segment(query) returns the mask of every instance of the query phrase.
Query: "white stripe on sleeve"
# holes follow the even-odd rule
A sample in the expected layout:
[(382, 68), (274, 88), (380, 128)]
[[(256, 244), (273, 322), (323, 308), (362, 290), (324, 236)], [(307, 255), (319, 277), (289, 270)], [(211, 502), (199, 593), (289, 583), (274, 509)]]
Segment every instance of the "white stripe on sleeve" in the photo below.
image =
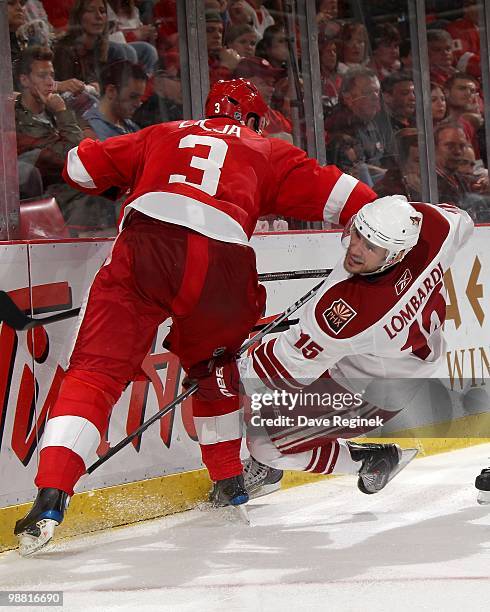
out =
[(355, 178), (346, 174), (342, 174), (337, 181), (328, 198), (325, 205), (323, 215), (325, 221), (332, 223), (338, 224), (342, 210), (355, 187), (359, 181)]
[(92, 189), (96, 188), (96, 186), (88, 172), (78, 156), (78, 147), (74, 147), (68, 152), (67, 163), (67, 171), (70, 178), (82, 187)]

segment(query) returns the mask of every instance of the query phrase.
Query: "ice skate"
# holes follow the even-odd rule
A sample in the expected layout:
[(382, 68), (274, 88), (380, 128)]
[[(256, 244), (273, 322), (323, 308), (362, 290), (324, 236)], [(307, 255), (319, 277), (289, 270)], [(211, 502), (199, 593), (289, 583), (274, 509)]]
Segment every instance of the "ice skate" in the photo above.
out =
[(245, 487), (243, 473), (236, 476), (221, 480), (215, 482), (209, 496), (209, 500), (214, 507), (230, 507), (238, 518), (249, 526), (250, 520), (245, 505), (249, 500), (249, 496)]
[(33, 506), (27, 515), (23, 518), (17, 521), (14, 532), (19, 538), (19, 554), (22, 556), (28, 556), (40, 550), (46, 546), (52, 538), (54, 534), (55, 527), (61, 523), (64, 517), (64, 513), (68, 505), (70, 498), (65, 492), (55, 488), (42, 488), (39, 491)]
[(283, 471), (268, 466), (261, 463), (252, 457), (249, 457), (243, 462), (245, 487), (248, 492), (251, 499), (267, 495), (281, 488), (280, 482), (283, 476)]
[(363, 461), (359, 472), (358, 485), (359, 490), (366, 494), (374, 494), (381, 490), (415, 457), (418, 451), (417, 449), (402, 449), (396, 444), (375, 444), (371, 443), (361, 444), (347, 442), (353, 461)]
[(236, 506), (249, 502), (249, 496), (245, 487), (243, 474), (242, 474), (221, 480), (215, 482), (209, 496), (209, 500), (213, 505), (218, 507), (231, 505)]
[(482, 470), (475, 480), (475, 487), (479, 490), (477, 499), (478, 503), (483, 505), (490, 504), (490, 467)]

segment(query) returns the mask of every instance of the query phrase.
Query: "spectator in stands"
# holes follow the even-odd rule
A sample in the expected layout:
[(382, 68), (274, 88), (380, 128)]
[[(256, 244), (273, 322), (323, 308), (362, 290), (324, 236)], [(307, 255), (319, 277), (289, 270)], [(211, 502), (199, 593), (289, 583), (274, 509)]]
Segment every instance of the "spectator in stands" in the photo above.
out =
[(364, 25), (360, 23), (354, 22), (352, 23), (346, 23), (342, 28), (339, 41), (339, 63), (338, 70), (340, 74), (346, 73), (349, 69), (364, 66), (369, 62), (369, 40), (367, 31)]
[(439, 85), (435, 83), (431, 83), (431, 100), (432, 116), (434, 127), (440, 122), (445, 119), (447, 111), (447, 106), (446, 99), (443, 88)]
[(316, 0), (316, 16), (319, 32), (322, 32), (326, 36), (333, 38), (338, 36), (340, 32), (342, 24), (338, 21), (339, 11), (338, 0)]
[(263, 0), (247, 0), (248, 4), (253, 8), (253, 28), (257, 31), (259, 38), (262, 38), (266, 29), (271, 26), (275, 23), (274, 19), (267, 8), (262, 4), (264, 4)]
[(10, 39), (10, 46), (12, 65), (18, 60), (26, 43), (25, 39), (17, 37), (17, 32), (27, 21), (24, 5), (25, 5), (25, 0), (8, 0), (7, 9), (7, 14)]
[(209, 66), (209, 73), (210, 85), (219, 80), (228, 80), (232, 78), (232, 74), (240, 60), (239, 54), (233, 49), (226, 48), (223, 44), (223, 33), (224, 27), (219, 11), (208, 10), (205, 12), (207, 45)]
[(232, 49), (238, 53), (240, 57), (253, 57), (255, 54), (256, 47), (258, 40), (258, 36), (253, 27), (246, 24), (242, 24), (238, 25), (233, 25), (226, 28), (224, 40), (224, 44), (228, 49)]
[(289, 62), (289, 50), (288, 48), (286, 32), (283, 26), (278, 24), (279, 25), (272, 25), (265, 30), (263, 37), (259, 42), (257, 46), (256, 55), (265, 59), (273, 66), (277, 68), (286, 69)]
[(140, 106), (145, 91), (147, 80), (147, 75), (141, 66), (124, 61), (109, 65), (101, 74), (102, 86), (102, 94), (99, 104), (88, 110), (83, 116), (90, 126), (92, 133), (86, 131), (85, 136), (95, 138), (103, 141), (110, 137), (139, 131), (140, 127), (132, 119), (133, 115)]
[(342, 79), (337, 70), (338, 63), (337, 46), (336, 40), (323, 34), (319, 34), (318, 42), (319, 46), (320, 66), (320, 71), (322, 87), (322, 98), (324, 117), (328, 116), (332, 112), (334, 107), (338, 104), (339, 95)]
[(367, 165), (364, 161), (364, 154), (362, 144), (356, 135), (340, 132), (334, 132), (332, 136), (329, 140), (326, 147), (326, 159), (329, 164), (334, 158), (338, 166), (344, 169), (348, 169), (348, 173), (369, 185), (373, 185), (373, 182)]
[(475, 152), (472, 146), (469, 144), (464, 148), (463, 158), (457, 171), (464, 176), (469, 183), (472, 191), (478, 193), (484, 193), (489, 191), (489, 178), (488, 171), (480, 160), (476, 160)]
[(382, 81), (381, 86), (383, 101), (383, 110), (376, 116), (376, 121), (383, 136), (383, 141), (385, 144), (385, 154), (383, 160), (383, 167), (389, 168), (396, 164), (396, 150), (395, 135), (399, 130), (410, 127), (414, 127), (416, 123), (416, 106), (415, 89), (411, 73), (395, 72)]
[(431, 80), (443, 86), (447, 79), (454, 74), (452, 39), (450, 35), (447, 31), (440, 29), (431, 29), (427, 31), (428, 55), (430, 70)]
[(68, 225), (82, 227), (88, 230), (96, 228), (111, 228), (115, 231), (115, 215), (114, 204), (101, 197), (87, 197), (70, 187), (63, 181), (61, 174), (68, 151), (78, 144), (82, 139), (82, 132), (72, 111), (66, 108), (63, 98), (54, 91), (55, 83), (52, 60), (53, 55), (50, 49), (34, 46), (23, 51), (16, 67), (17, 77), (21, 87), (21, 94), (16, 102), (15, 110), (18, 153), (22, 160), (30, 163), (40, 171), (44, 185), (44, 192), (54, 196), (59, 204)]
[(67, 33), (54, 45), (54, 57), (53, 62), (57, 78), (63, 81), (71, 79), (75, 79), (91, 86), (99, 93), (100, 89), (100, 73), (105, 66), (114, 62), (127, 59), (127, 55), (123, 48), (127, 45), (122, 45), (109, 41), (107, 9), (107, 0), (76, 0), (70, 14)]
[[(108, 0), (108, 10), (112, 9), (114, 21), (114, 30), (108, 38), (112, 41), (127, 44), (136, 52), (136, 61), (143, 66), (148, 75), (153, 74), (158, 58), (157, 50), (154, 45), (156, 40), (157, 32), (155, 27), (150, 24), (143, 24), (134, 0)], [(129, 60), (134, 62), (134, 58), (128, 57)]]
[(292, 142), (292, 123), (279, 111), (271, 108), (271, 103), (276, 81), (282, 73), (282, 71), (272, 66), (266, 59), (258, 57), (243, 58), (238, 65), (234, 75), (237, 78), (244, 78), (252, 82), (257, 88), (265, 101), (269, 106), (268, 124), (263, 133), (267, 136), (279, 137)]
[(480, 38), (478, 8), (478, 0), (463, 0), (463, 16), (448, 24), (446, 28), (453, 40), (453, 48), (458, 70), (469, 73), (476, 77), (480, 77)]
[(463, 157), (458, 169), (458, 175), (464, 179), (471, 193), (465, 194), (464, 202), (463, 206), (472, 217), (475, 222), (486, 223), (490, 221), (490, 190), (488, 170), (484, 168), (481, 160), (476, 160), (475, 153), (471, 145), (467, 145), (464, 150)]
[(397, 194), (403, 194), (411, 201), (422, 201), (421, 191), (420, 164), (418, 141), (418, 134), (416, 128), (406, 128), (398, 131), (395, 135), (395, 143), (397, 155), (396, 164), (389, 168), (382, 178), (374, 184), (373, 188), (380, 197)]
[(457, 72), (447, 80), (444, 87), (447, 106), (447, 119), (462, 126), (470, 143), (478, 152), (478, 142), (477, 131), (483, 123), (483, 118), (480, 112), (477, 80), (471, 76), (464, 73)]
[(157, 37), (156, 46), (159, 57), (164, 57), (169, 49), (173, 52), (178, 51), (179, 41), (176, 0), (157, 0), (153, 7), (154, 24), (157, 30)]
[(23, 8), (23, 12), (24, 22), (17, 26), (16, 36), (21, 42), (22, 46), (29, 45), (33, 45), (50, 46), (52, 38), (54, 34), (48, 20), (47, 15), (40, 0), (9, 0), (8, 5), (10, 10), (8, 11), (9, 21), (9, 30), (10, 28), (10, 16), (12, 11), (15, 20), (15, 15), (20, 16), (19, 11), (19, 7)]
[(371, 38), (372, 42), (372, 58), (369, 67), (373, 69), (376, 73), (381, 82), (386, 77), (396, 71), (400, 70), (400, 59), (399, 46), (401, 41), (401, 37), (397, 28), (393, 25), (389, 23), (384, 23), (376, 26)]
[[(232, 25), (247, 25), (254, 26), (255, 12), (251, 5), (245, 0), (228, 0), (228, 14)], [(256, 29), (254, 29), (257, 33), (258, 38), (260, 38)]]
[(397, 131), (401, 129), (414, 126), (415, 124), (416, 99), (414, 82), (411, 74), (404, 72), (398, 72), (389, 76), (382, 82), (381, 86), (384, 104), (387, 111), (391, 127), (393, 131)]
[(285, 29), (281, 24), (269, 26), (265, 31), (263, 37), (256, 46), (256, 55), (267, 60), (272, 66), (282, 71), (276, 78), (275, 88), (271, 104), (273, 108), (278, 110), (286, 117), (290, 118), (289, 93), (290, 86), (288, 76), (289, 51)]
[[(367, 68), (359, 67), (350, 70), (344, 75), (340, 92), (340, 100), (337, 107), (325, 123), (327, 143), (332, 139), (337, 132), (350, 134), (360, 141), (361, 147), (361, 161), (367, 163), (372, 179), (376, 180), (385, 173), (380, 164), (386, 150), (383, 135), (374, 119), (380, 110), (380, 86), (379, 79), (373, 71)], [(335, 157), (328, 162), (339, 165)]]
[(471, 191), (466, 178), (459, 174), (459, 169), (464, 160), (464, 153), (468, 143), (465, 133), (462, 127), (456, 123), (452, 123), (442, 122), (436, 129), (434, 133), (435, 147), (436, 168), (439, 197), (439, 202), (445, 202), (464, 207), (465, 197)]
[(156, 71), (153, 78), (153, 89), (154, 93), (143, 103), (133, 116), (133, 120), (142, 128), (158, 123), (178, 120), (183, 118), (182, 91), (181, 78), (177, 55), (174, 62), (170, 62), (168, 55), (166, 61), (160, 60)]

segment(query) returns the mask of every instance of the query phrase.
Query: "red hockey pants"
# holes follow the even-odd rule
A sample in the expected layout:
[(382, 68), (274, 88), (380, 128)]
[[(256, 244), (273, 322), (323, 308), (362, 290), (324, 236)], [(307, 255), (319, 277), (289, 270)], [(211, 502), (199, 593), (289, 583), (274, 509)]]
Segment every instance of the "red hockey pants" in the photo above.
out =
[[(127, 384), (140, 373), (140, 365), (150, 349), (159, 325), (170, 316), (174, 322), (168, 338), (170, 350), (179, 357), (184, 368), (211, 357), (215, 349), (223, 347), (232, 353), (238, 349), (261, 314), (265, 301), (265, 290), (258, 284), (254, 251), (250, 247), (213, 240), (184, 227), (158, 221), (134, 211), (129, 221), (115, 242), (111, 256), (97, 274), (91, 288), (68, 369), (46, 427), (36, 483), (38, 487), (57, 487), (72, 495), (74, 485), (86, 469), (106, 429), (112, 408)], [(239, 455), (242, 432), (238, 398), (227, 398), (213, 403), (193, 399), (193, 413), (204, 462), (213, 481), (239, 474), (242, 468)]]

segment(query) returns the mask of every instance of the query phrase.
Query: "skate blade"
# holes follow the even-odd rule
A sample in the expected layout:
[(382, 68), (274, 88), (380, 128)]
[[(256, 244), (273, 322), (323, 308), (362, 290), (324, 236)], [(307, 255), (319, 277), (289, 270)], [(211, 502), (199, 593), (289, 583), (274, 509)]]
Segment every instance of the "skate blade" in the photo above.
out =
[(486, 491), (480, 490), (478, 494), (477, 501), (479, 504), (484, 505), (490, 504), (490, 491)]
[(239, 504), (241, 505), (231, 506), (230, 507), (238, 519), (239, 520), (248, 526), (250, 526), (250, 520), (247, 508), (246, 509), (246, 504)]
[(36, 524), (40, 529), (40, 535), (36, 537), (25, 532), (18, 535), (19, 543), (19, 547), (18, 551), (20, 556), (27, 557), (32, 555), (42, 550), (46, 550), (47, 546), (53, 538), (55, 528), (58, 524), (58, 522), (51, 519), (43, 519)]
[(401, 449), (402, 454), (398, 464), (394, 470), (391, 473), (387, 481), (387, 483), (389, 482), (397, 475), (415, 458), (418, 453), (418, 449), (412, 448), (407, 449)]
[(281, 486), (281, 481), (271, 484), (263, 485), (255, 490), (249, 492), (250, 499), (254, 499), (259, 498), (272, 493), (278, 490), (280, 490)]

